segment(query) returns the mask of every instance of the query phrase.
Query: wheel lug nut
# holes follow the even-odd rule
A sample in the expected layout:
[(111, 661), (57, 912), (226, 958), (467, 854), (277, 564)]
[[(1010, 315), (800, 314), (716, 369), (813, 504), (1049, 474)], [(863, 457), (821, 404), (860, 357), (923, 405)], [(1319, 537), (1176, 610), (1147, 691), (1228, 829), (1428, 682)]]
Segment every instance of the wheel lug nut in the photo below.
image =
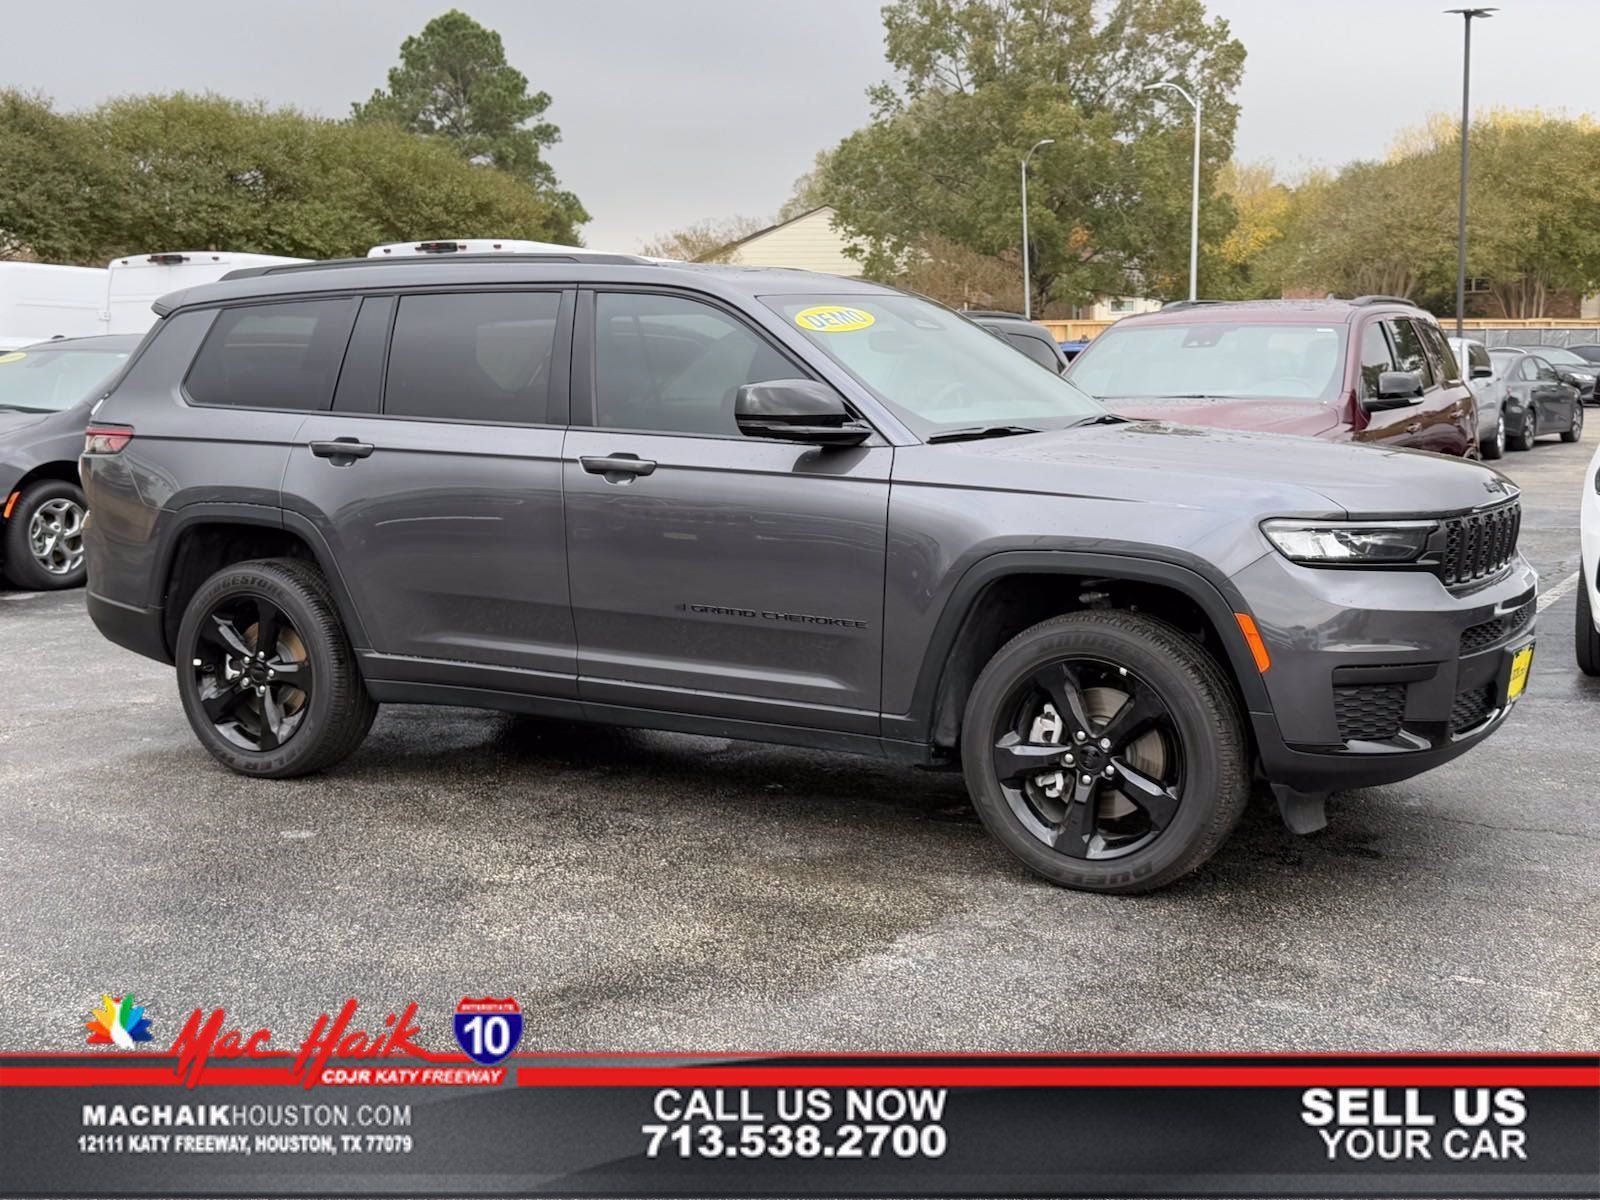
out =
[(194, 658), (192, 661), (192, 665), (197, 668), (201, 667), (203, 664), (201, 658)]
[(1075, 756), (1068, 752), (1063, 759), (1064, 765), (1069, 766), (1075, 765)]
[(1075, 740), (1082, 743), (1086, 738), (1086, 733), (1080, 730), (1075, 732)]
[(1110, 778), (1114, 777), (1115, 772), (1113, 767), (1108, 765), (1108, 766), (1104, 768), (1103, 774), (1106, 778)]
[(1107, 738), (1101, 738), (1099, 744), (1100, 748), (1103, 750), (1109, 750), (1111, 746), (1111, 741)]
[(1084, 774), (1080, 776), (1080, 782), (1085, 785), (1092, 783), (1092, 775)]

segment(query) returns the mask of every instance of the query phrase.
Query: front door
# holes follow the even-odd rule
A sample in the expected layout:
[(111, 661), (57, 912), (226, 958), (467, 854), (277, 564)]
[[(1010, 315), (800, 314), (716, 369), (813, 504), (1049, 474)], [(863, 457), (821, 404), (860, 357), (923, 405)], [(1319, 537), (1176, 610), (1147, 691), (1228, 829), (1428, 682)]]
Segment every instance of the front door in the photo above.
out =
[(367, 297), (356, 322), (331, 411), (309, 417), (299, 431), (284, 482), (284, 506), (311, 519), (327, 542), (365, 628), (369, 677), (399, 677), (570, 696), (575, 694), (575, 652), (568, 599), (560, 474), (573, 294), (559, 290), (506, 290)]
[(885, 543), (892, 448), (883, 445), (831, 450), (743, 437), (733, 421), (734, 394), (743, 383), (811, 375), (737, 312), (707, 300), (660, 292), (604, 291), (580, 295), (574, 359), (573, 422), (563, 457), (568, 559), (582, 698), (591, 702), (871, 734), (878, 732)]

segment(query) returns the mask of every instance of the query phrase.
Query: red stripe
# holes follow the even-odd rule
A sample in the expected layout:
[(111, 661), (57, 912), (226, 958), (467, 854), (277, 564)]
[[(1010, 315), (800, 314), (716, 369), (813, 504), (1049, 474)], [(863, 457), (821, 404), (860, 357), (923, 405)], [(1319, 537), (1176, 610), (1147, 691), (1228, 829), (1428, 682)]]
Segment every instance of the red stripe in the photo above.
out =
[[(17, 1087), (144, 1086), (183, 1086), (183, 1080), (169, 1067), (113, 1067), (109, 1066), (49, 1067), (0, 1067), (0, 1088)], [(300, 1082), (288, 1068), (218, 1066), (205, 1068), (203, 1079), (207, 1085), (219, 1084), (255, 1086), (298, 1086)]]

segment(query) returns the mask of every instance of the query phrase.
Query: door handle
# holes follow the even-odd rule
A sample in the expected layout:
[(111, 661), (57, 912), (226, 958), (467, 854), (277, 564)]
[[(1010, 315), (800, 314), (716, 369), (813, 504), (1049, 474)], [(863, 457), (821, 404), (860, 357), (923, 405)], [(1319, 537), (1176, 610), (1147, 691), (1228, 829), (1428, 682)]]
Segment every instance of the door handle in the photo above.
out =
[(1415, 433), (1419, 432), (1423, 424), (1420, 421), (1409, 424), (1406, 428), (1406, 433)]
[(370, 456), (375, 448), (373, 444), (360, 442), (352, 438), (343, 438), (330, 441), (313, 441), (309, 443), (310, 449), (314, 456), (333, 460), (335, 465), (349, 465), (338, 461), (342, 458), (351, 462), (357, 459), (364, 459)]
[(652, 460), (644, 460), (633, 454), (622, 453), (605, 456), (580, 456), (580, 463), (586, 472), (607, 477), (607, 482), (621, 482), (621, 479), (613, 480), (610, 476), (646, 476), (654, 472), (658, 463)]

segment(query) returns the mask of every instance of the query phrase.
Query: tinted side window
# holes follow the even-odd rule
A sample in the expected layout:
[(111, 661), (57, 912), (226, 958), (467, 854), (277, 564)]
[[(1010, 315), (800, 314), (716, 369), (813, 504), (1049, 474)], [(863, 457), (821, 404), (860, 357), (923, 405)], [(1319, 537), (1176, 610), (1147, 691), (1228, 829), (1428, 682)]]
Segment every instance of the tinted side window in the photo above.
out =
[(560, 292), (488, 292), (402, 296), (394, 325), (385, 385), (383, 410), (387, 415), (514, 424), (536, 424), (546, 421)]
[(240, 306), (220, 311), (184, 382), (189, 397), (199, 404), (287, 410), (328, 410), (359, 302), (354, 298), (337, 299)]
[(1027, 335), (1006, 332), (1002, 334), (1010, 344), (1040, 364), (1054, 371), (1059, 368), (1058, 362), (1048, 346), (1041, 340)]
[(341, 412), (378, 413), (381, 407), (383, 376), (388, 339), (395, 306), (394, 296), (368, 297), (363, 302), (352, 333), (335, 393), (334, 409)]
[(1468, 344), (1469, 369), (1475, 370), (1493, 367), (1487, 351), (1484, 347), (1476, 343)]
[(741, 385), (775, 379), (802, 377), (806, 374), (739, 320), (707, 304), (685, 298), (650, 294), (602, 293), (595, 297), (595, 424), (600, 427), (739, 437), (733, 414), (735, 394)]
[(1413, 322), (1414, 327), (1418, 330), (1431, 353), (1434, 363), (1441, 373), (1441, 381), (1461, 378), (1461, 373), (1452, 349), (1448, 345), (1439, 329), (1432, 322)]
[(1417, 372), (1422, 378), (1424, 389), (1433, 386), (1434, 380), (1432, 368), (1421, 339), (1413, 323), (1407, 319), (1391, 319), (1384, 322), (1390, 334), (1394, 346), (1397, 369)]
[(1557, 381), (1559, 377), (1553, 367), (1543, 359), (1532, 359), (1533, 364), (1535, 365), (1538, 379), (1542, 381)]
[(1374, 321), (1367, 324), (1362, 334), (1361, 347), (1361, 364), (1362, 394), (1369, 398), (1377, 398), (1380, 375), (1384, 372), (1395, 370), (1394, 359), (1381, 323)]

